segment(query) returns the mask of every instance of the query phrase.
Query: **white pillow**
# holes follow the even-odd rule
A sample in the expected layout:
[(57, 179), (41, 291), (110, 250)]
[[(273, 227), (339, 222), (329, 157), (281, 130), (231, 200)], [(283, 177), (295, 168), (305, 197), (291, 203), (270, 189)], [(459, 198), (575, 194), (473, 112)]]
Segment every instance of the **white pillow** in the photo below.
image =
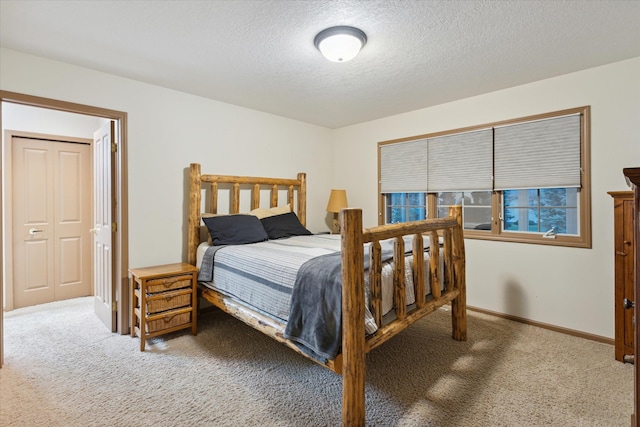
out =
[(290, 204), (286, 204), (288, 205), (276, 207), (268, 209), (258, 208), (253, 210), (249, 212), (250, 215), (254, 215), (260, 219), (268, 217), (287, 213), (291, 212), (291, 208)]

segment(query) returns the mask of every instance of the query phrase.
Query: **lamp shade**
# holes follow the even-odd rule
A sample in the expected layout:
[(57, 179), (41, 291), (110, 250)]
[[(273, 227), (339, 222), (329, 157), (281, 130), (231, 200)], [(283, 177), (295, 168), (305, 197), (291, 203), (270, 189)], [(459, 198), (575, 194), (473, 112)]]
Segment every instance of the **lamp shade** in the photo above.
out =
[(329, 200), (326, 210), (327, 212), (338, 213), (343, 209), (348, 207), (347, 199), (346, 190), (336, 189), (332, 189)]
[(357, 28), (345, 26), (338, 26), (325, 29), (317, 34), (314, 40), (314, 44), (327, 60), (334, 62), (347, 62), (355, 57), (366, 43), (367, 39), (366, 34)]

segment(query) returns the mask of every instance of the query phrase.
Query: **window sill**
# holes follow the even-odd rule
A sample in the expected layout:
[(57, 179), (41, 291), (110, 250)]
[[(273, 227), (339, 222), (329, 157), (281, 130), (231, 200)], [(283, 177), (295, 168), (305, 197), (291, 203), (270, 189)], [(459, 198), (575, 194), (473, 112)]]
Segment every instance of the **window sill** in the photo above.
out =
[(541, 245), (571, 247), (592, 249), (591, 239), (578, 236), (573, 236), (557, 235), (556, 238), (545, 238), (540, 234), (518, 233), (514, 232), (494, 233), (488, 231), (464, 230), (464, 238), (468, 239), (487, 240), (520, 243), (537, 244)]

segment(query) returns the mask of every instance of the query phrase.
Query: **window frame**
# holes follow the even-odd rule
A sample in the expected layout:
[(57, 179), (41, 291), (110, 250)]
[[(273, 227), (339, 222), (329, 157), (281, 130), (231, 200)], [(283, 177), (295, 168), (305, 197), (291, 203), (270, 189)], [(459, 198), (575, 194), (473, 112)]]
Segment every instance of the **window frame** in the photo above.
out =
[[(390, 144), (472, 131), (487, 128), (527, 122), (574, 114), (580, 114), (581, 119), (580, 128), (581, 133), (580, 140), (581, 187), (578, 188), (578, 235), (567, 235), (559, 234), (551, 238), (542, 236), (545, 233), (509, 231), (503, 230), (503, 224), (501, 212), (504, 208), (502, 204), (502, 190), (493, 190), (491, 194), (491, 230), (479, 230), (463, 229), (464, 237), (472, 239), (487, 240), (583, 248), (592, 248), (591, 211), (590, 119), (590, 105), (557, 111), (512, 119), (469, 127), (422, 135), (394, 140), (378, 142), (378, 222), (380, 226), (386, 223), (386, 195), (380, 192), (380, 146)], [(437, 193), (427, 192), (427, 218), (437, 218)]]

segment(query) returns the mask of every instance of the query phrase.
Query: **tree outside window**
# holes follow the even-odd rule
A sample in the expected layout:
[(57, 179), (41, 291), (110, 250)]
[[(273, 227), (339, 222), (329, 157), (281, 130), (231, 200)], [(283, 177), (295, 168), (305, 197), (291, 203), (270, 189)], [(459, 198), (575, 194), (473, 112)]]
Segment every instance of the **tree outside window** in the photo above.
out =
[(387, 223), (395, 223), (421, 220), (427, 218), (427, 212), (426, 193), (391, 193), (387, 195)]
[(507, 190), (503, 191), (504, 221), (503, 230), (510, 231), (563, 234), (576, 235), (578, 231), (578, 192), (576, 188), (551, 188), (545, 189)]

